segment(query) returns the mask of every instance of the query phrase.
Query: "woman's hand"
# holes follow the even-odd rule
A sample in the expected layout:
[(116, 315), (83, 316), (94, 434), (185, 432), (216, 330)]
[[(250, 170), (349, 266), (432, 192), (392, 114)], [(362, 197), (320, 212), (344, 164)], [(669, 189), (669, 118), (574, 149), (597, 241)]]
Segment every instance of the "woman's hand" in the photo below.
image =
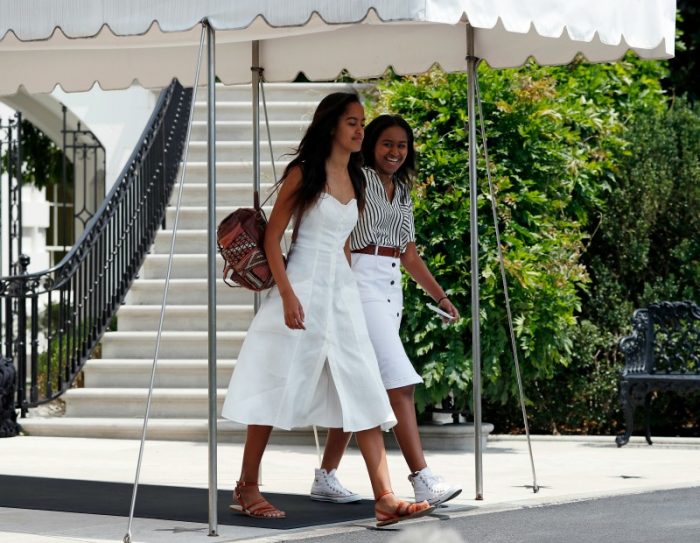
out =
[(443, 297), (438, 304), (439, 308), (448, 313), (454, 318), (452, 319), (443, 318), (443, 322), (450, 323), (454, 322), (460, 318), (459, 312), (456, 307), (452, 304), (448, 298)]
[(285, 324), (289, 329), (301, 329), (305, 330), (304, 321), (304, 313), (303, 308), (299, 300), (296, 296), (293, 291), (290, 291), (281, 296), (283, 304)]
[(401, 256), (401, 262), (404, 268), (435, 302), (438, 307), (452, 316), (452, 319), (442, 318), (444, 323), (452, 323), (460, 318), (459, 312), (446, 296), (444, 291), (435, 279), (418, 252), (416, 247), (415, 242), (409, 242), (404, 253)]

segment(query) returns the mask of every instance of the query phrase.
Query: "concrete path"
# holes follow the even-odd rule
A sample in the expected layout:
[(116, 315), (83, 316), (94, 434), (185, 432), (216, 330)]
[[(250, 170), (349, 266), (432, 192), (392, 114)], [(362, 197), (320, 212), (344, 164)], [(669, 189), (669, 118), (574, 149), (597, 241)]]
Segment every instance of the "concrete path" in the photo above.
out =
[[(398, 535), (413, 526), (437, 527), (449, 527), (451, 518), (516, 510), (530, 507), (680, 488), (700, 487), (700, 439), (657, 438), (651, 448), (640, 438), (635, 438), (628, 446), (618, 449), (612, 437), (578, 438), (535, 436), (532, 443), (540, 491), (535, 495), (526, 442), (522, 437), (492, 436), (484, 453), (483, 501), (475, 500), (474, 454), (470, 453), (426, 453), (433, 471), (464, 487), (463, 493), (435, 516), (409, 523), (392, 533)], [(0, 475), (132, 483), (138, 451), (138, 441), (19, 436), (0, 440)], [(0, 543), (118, 542), (126, 533), (127, 519), (123, 517), (9, 508), (0, 508)], [(268, 527), (219, 525), (219, 537), (209, 538), (207, 525), (167, 520), (136, 519), (132, 527), (133, 541), (147, 543), (173, 542), (288, 541), (366, 531), (374, 526), (373, 519), (369, 518), (332, 525), (321, 524), (286, 530)], [(147, 443), (141, 477), (142, 484), (203, 488), (207, 486), (207, 445), (201, 443), (154, 441)], [(268, 492), (297, 494), (305, 500), (318, 459), (314, 447), (270, 446), (263, 462), (263, 479)], [(371, 489), (358, 449), (350, 448), (338, 472), (345, 485), (371, 499)], [(240, 467), (242, 445), (219, 444), (218, 478), (220, 489), (232, 489)], [(406, 478), (407, 470), (399, 452), (389, 451), (389, 462), (395, 493), (410, 499), (412, 490)]]
[(700, 502), (700, 487), (603, 498), (489, 513), (479, 510), (448, 515), (438, 515), (429, 522), (417, 523), (396, 533), (388, 530), (355, 530), (307, 539), (307, 543), (560, 543), (614, 542), (619, 543), (698, 543), (700, 531), (700, 518), (697, 507)]

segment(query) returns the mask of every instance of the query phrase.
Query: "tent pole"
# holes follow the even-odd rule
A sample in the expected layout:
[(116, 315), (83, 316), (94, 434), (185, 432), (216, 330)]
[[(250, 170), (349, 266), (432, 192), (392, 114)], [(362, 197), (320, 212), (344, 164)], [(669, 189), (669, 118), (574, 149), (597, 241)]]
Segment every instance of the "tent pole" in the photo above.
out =
[(468, 126), (470, 203), (471, 279), (472, 333), (473, 408), (474, 419), (475, 459), (475, 478), (476, 500), (483, 500), (483, 476), (482, 453), (481, 374), (479, 283), (477, 199), (476, 142), (475, 86), (476, 82), (476, 70), (478, 60), (474, 54), (474, 28), (467, 23), (467, 48), (468, 110)]
[[(252, 137), (253, 159), (253, 181), (254, 201), (256, 206), (260, 201), (261, 176), (260, 159), (260, 101), (259, 97), (261, 76), (262, 70), (260, 66), (259, 51), (259, 41), (255, 39), (252, 43), (251, 76), (252, 106)], [(261, 302), (261, 296), (259, 291), (254, 292), (254, 314), (258, 313)], [(262, 464), (259, 468), (258, 479), (262, 484)]]
[(217, 388), (216, 378), (217, 348), (216, 297), (216, 162), (216, 110), (215, 67), (215, 31), (206, 20), (207, 38), (207, 126), (208, 131), (207, 152), (208, 179), (207, 232), (208, 322), (208, 403), (209, 411), (208, 416), (209, 430), (208, 435), (209, 483), (209, 536), (216, 536), (218, 528), (217, 509)]
[[(259, 97), (261, 73), (259, 54), (259, 41), (255, 39), (252, 43), (251, 85), (252, 89), (252, 122), (253, 134), (252, 138), (253, 150), (253, 190), (258, 196), (255, 201), (260, 201), (259, 197), (261, 186), (260, 147), (260, 110)], [(254, 292), (254, 313), (257, 314), (260, 306), (261, 296), (259, 292)]]

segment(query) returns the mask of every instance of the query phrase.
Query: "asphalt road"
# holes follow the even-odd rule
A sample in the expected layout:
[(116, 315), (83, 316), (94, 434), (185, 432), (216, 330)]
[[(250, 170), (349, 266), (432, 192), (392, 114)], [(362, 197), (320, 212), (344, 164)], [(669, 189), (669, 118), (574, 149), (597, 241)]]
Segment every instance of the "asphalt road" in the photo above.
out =
[(418, 521), (401, 528), (378, 530), (369, 529), (306, 539), (310, 543), (373, 543), (377, 542), (398, 543), (589, 543), (700, 543), (700, 487), (606, 498), (549, 506), (532, 507), (508, 511), (480, 514), (466, 514), (449, 518)]

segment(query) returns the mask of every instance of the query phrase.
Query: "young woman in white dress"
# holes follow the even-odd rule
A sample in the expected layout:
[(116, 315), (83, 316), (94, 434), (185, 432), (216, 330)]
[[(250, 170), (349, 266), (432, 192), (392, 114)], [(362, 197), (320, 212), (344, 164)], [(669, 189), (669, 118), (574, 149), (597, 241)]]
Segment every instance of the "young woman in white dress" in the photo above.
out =
[[(240, 478), (234, 491), (235, 509), (255, 518), (282, 518), (286, 515), (262, 497), (258, 487), (258, 476), (261, 460), (273, 426), (284, 429), (317, 425), (355, 433), (368, 470), (375, 499), (375, 513), (379, 526), (429, 513), (432, 509), (427, 502), (415, 504), (396, 499), (392, 491), (380, 428), (391, 428), (396, 421), (382, 383), (375, 355), (369, 338), (356, 283), (349, 265), (350, 256), (349, 237), (365, 204), (365, 194), (360, 152), (364, 133), (364, 110), (356, 94), (335, 92), (321, 101), (294, 158), (287, 167), (265, 233), (265, 250), (276, 285), (268, 293), (250, 327), (238, 357), (222, 413), (224, 417), (248, 425)], [(280, 241), (292, 217), (298, 222), (297, 235), (286, 266), (280, 248)]]
[[(451, 322), (459, 318), (459, 313), (431, 273), (416, 249), (413, 211), (410, 189), (415, 167), (415, 155), (412, 129), (401, 116), (380, 115), (367, 126), (363, 144), (366, 184), (366, 206), (351, 236), (352, 268), (357, 281), (373, 347), (377, 356), (383, 381), (398, 423), (393, 430), (410, 471), (409, 479), (413, 486), (417, 502), (426, 500), (432, 505), (438, 505), (455, 497), (462, 491), (460, 487), (446, 483), (432, 473), (426, 462), (418, 430), (414, 404), (414, 385), (422, 382), (406, 354), (399, 335), (402, 310), (401, 265), (432, 298), (437, 306), (452, 317)], [(311, 498), (345, 504), (360, 497), (344, 488), (337, 478), (336, 471), (351, 434), (339, 430), (330, 430), (328, 436), (323, 461), (315, 476)]]

